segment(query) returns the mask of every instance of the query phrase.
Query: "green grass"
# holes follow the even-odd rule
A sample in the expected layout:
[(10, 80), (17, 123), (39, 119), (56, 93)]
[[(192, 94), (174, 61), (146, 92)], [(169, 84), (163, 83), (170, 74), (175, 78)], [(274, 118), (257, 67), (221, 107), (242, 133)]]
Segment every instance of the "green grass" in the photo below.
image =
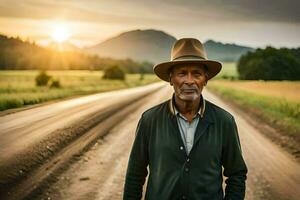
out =
[(214, 79), (237, 79), (238, 77), (237, 67), (237, 63), (233, 62), (226, 62), (222, 63), (222, 68), (220, 72)]
[(300, 126), (300, 103), (286, 100), (287, 99), (277, 97), (260, 95), (250, 92), (243, 91), (239, 89), (235, 89), (221, 86), (223, 85), (216, 84), (215, 85), (213, 81), (208, 84), (208, 89), (213, 91), (222, 96), (236, 103), (241, 106), (248, 111), (252, 112), (264, 120), (294, 137), (299, 138)]
[(5, 110), (11, 108), (15, 108), (39, 103), (47, 101), (69, 97), (108, 91), (139, 86), (155, 82), (160, 80), (155, 75), (145, 74), (143, 80), (140, 80), (140, 74), (126, 74), (126, 81), (112, 80), (105, 80), (101, 79), (103, 72), (99, 71), (76, 70), (70, 71), (52, 71), (46, 72), (55, 79), (59, 80), (61, 84), (61, 88), (39, 87), (35, 86), (35, 78), (39, 71), (21, 70), (19, 71), (0, 71), (0, 110)]

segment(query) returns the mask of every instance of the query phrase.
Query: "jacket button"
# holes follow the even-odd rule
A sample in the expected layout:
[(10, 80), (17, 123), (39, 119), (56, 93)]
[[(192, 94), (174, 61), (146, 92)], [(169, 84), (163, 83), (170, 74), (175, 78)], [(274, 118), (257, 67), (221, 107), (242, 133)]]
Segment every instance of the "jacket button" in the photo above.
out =
[(183, 195), (182, 198), (182, 200), (186, 200), (187, 198), (187, 197)]
[(189, 162), (190, 160), (188, 157), (186, 161)]
[(183, 146), (180, 146), (180, 150), (183, 150)]
[(189, 168), (186, 167), (185, 170), (187, 173), (189, 170)]

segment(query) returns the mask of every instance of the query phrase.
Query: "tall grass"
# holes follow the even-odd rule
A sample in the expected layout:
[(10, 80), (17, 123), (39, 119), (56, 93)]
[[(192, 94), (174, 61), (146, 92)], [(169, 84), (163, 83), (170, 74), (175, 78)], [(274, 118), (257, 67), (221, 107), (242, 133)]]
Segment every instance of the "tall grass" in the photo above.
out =
[[(231, 83), (231, 87), (225, 84), (221, 84), (217, 81), (213, 81), (208, 85), (208, 89), (214, 91), (228, 99), (236, 103), (246, 109), (246, 110), (253, 111), (261, 117), (276, 126), (282, 129), (286, 129), (284, 131), (292, 135), (299, 134), (300, 132), (300, 101), (291, 100), (284, 98), (284, 91), (281, 92), (283, 93), (282, 97), (275, 96), (269, 95), (266, 91), (266, 95), (255, 93), (255, 90), (252, 91), (248, 90), (244, 90), (238, 87), (234, 87)], [(269, 87), (266, 82), (266, 89), (273, 89)], [(237, 81), (233, 84), (239, 84), (239, 81)], [(292, 82), (289, 84), (296, 84), (298, 83)]]

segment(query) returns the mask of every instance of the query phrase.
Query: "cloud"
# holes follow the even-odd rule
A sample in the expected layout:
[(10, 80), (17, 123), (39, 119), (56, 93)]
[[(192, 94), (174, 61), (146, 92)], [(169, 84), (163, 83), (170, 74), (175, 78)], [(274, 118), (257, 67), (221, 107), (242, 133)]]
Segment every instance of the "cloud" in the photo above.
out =
[(300, 4), (299, 0), (233, 0), (192, 0), (188, 1), (174, 0), (169, 0), (161, 1), (157, 0), (147, 1), (137, 0), (125, 1), (121, 0), (101, 1), (97, 0), (83, 1), (77, 0), (69, 1), (63, 0), (59, 1), (53, 0), (25, 0), (21, 1), (13, 0), (2, 0), (0, 3), (0, 16), (5, 17), (38, 18), (57, 18), (62, 17), (72, 19), (70, 20), (96, 21), (108, 23), (139, 23), (143, 22), (148, 24), (155, 23), (189, 22), (210, 21), (218, 22), (227, 21), (264, 21), (287, 22), (300, 23), (300, 14), (299, 10)]
[(127, 30), (153, 28), (165, 31), (177, 37), (196, 37), (200, 39), (215, 39), (228, 42), (233, 41), (241, 43), (247, 43), (256, 46), (268, 44), (277, 44), (281, 46), (286, 44), (290, 46), (299, 46), (300, 42), (298, 35), (300, 30), (300, 14), (299, 10), (300, 4), (300, 0), (191, 0), (187, 1), (177, 0), (147, 0), (91, 0), (87, 1), (79, 0), (0, 0), (0, 32), (11, 34), (21, 34), (31, 37), (33, 34), (43, 36), (50, 30), (45, 30), (52, 21), (67, 21), (72, 24), (74, 35), (82, 37), (91, 38), (90, 40), (101, 40), (113, 35)]
[(148, 24), (159, 23), (167, 23), (167, 21), (144, 13), (148, 12), (136, 8), (133, 4), (128, 3), (124, 7), (122, 4), (123, 2), (118, 0), (116, 1), (104, 2), (102, 3), (98, 1), (90, 1), (87, 3), (84, 1), (71, 1), (37, 0), (24, 0), (20, 2), (16, 0), (2, 0), (0, 3), (0, 17), (26, 18), (39, 19), (58, 19), (86, 21), (90, 22), (101, 23), (113, 23), (117, 24), (124, 23), (131, 24), (144, 23)]
[(223, 10), (232, 14), (232, 16), (240, 17), (249, 18), (253, 20), (261, 21), (294, 22), (300, 23), (300, 14), (299, 9), (300, 5), (300, 1), (296, 0), (284, 0), (286, 1), (278, 0), (250, 0), (252, 1), (244, 0), (230, 0), (224, 4)]

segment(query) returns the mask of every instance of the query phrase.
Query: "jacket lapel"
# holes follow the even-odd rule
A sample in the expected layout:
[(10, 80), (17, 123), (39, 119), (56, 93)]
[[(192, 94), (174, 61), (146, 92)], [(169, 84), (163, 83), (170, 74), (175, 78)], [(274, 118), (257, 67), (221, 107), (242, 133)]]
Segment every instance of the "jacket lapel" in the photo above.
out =
[(196, 145), (199, 140), (203, 134), (207, 134), (205, 133), (209, 131), (208, 130), (209, 126), (213, 124), (212, 116), (212, 112), (211, 112), (209, 103), (206, 103), (206, 107), (205, 111), (203, 115), (203, 118), (200, 117), (199, 120), (196, 130), (194, 138), (194, 145), (192, 146)]
[[(175, 135), (177, 136), (175, 136), (177, 139), (179, 145), (180, 143), (180, 146), (185, 147), (184, 143), (183, 143), (180, 131), (178, 125), (177, 120), (175, 115), (171, 115), (170, 117), (171, 117), (172, 124), (175, 131)], [(184, 149), (185, 151), (184, 151), (187, 156), (187, 152), (186, 151), (184, 147)]]
[[(173, 107), (174, 99), (175, 98), (173, 98), (169, 100), (168, 111), (171, 122), (172, 125), (175, 131), (174, 134), (175, 132), (175, 136), (177, 139), (178, 143), (180, 146), (185, 147), (185, 145), (184, 144), (182, 140), (181, 134), (179, 128), (176, 117), (175, 112)], [(186, 156), (187, 154), (187, 153), (185, 149), (184, 147), (184, 150), (185, 151), (183, 151)]]
[(202, 135), (206, 132), (208, 128), (210, 123), (206, 121), (205, 120), (200, 118), (197, 126), (194, 138), (194, 145), (196, 145), (196, 144)]

